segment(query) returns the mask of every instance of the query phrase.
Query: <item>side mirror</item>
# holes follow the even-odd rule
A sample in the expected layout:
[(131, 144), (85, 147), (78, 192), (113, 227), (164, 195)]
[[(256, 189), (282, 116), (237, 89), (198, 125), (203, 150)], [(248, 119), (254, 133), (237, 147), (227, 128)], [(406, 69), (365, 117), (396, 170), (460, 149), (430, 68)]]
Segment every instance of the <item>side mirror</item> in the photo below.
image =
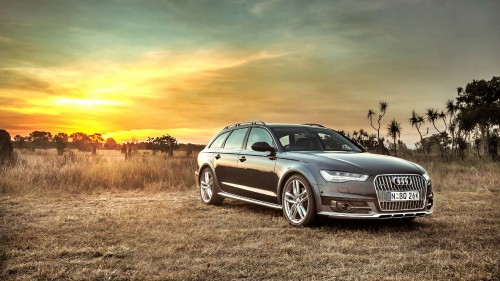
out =
[(275, 152), (275, 149), (266, 142), (256, 142), (251, 146), (252, 150), (262, 152), (269, 152), (272, 154), (276, 153)]

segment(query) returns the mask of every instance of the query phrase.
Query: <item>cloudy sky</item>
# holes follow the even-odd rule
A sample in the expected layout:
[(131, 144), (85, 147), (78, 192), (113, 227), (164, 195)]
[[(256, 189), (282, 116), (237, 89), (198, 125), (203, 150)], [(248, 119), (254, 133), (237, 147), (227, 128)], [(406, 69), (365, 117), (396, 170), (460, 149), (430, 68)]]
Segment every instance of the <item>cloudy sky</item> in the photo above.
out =
[(500, 1), (437, 0), (407, 1), (289, 1), (281, 0), (252, 1), (84, 0), (0, 0), (0, 127), (9, 131), (12, 136), (33, 131), (102, 133), (121, 141), (169, 133), (183, 142), (205, 143), (222, 127), (230, 123), (246, 120), (286, 123), (319, 123), (340, 130), (350, 131), (361, 128), (373, 133), (366, 116), (368, 108), (376, 109), (379, 101), (386, 100), (390, 106), (383, 122), (383, 131), (393, 117), (403, 124), (402, 139), (410, 144), (417, 140), (417, 133), (407, 122), (412, 109), (422, 113), (427, 108), (443, 109), (446, 100), (456, 98), (456, 87), (465, 85), (474, 79), (489, 79), (500, 74)]

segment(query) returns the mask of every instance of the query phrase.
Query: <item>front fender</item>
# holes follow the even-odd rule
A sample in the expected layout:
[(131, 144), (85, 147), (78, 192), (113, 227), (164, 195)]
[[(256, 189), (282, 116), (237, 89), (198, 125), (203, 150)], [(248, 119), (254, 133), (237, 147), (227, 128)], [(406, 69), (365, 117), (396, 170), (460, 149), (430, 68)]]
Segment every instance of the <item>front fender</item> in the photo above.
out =
[(278, 186), (277, 190), (278, 202), (280, 205), (282, 202), (282, 193), (284, 186), (286, 182), (291, 176), (295, 174), (299, 174), (306, 178), (311, 187), (313, 191), (316, 204), (318, 211), (321, 205), (320, 188), (319, 186), (327, 184), (318, 180), (314, 175), (313, 168), (314, 164), (296, 161), (290, 161), (290, 160), (279, 164), (276, 168), (276, 171), (279, 176)]

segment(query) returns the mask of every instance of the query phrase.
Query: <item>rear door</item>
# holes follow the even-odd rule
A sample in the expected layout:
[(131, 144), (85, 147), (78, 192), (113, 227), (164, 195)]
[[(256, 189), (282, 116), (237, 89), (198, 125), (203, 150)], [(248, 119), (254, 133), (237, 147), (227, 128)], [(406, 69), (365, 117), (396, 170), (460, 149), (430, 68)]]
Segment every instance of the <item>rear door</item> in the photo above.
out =
[(217, 179), (219, 186), (222, 190), (230, 193), (237, 194), (238, 189), (236, 188), (239, 174), (237, 169), (238, 163), (238, 156), (242, 149), (245, 138), (249, 128), (244, 128), (240, 129), (236, 129), (232, 131), (225, 141), (223, 147), (216, 152), (214, 156), (214, 166)]
[(223, 145), (230, 132), (224, 132), (215, 137), (215, 138), (210, 144), (210, 146), (205, 149), (203, 154), (199, 154), (201, 155), (198, 157), (202, 157), (204, 158), (203, 162), (210, 162), (215, 168), (214, 160), (214, 156), (219, 153), (222, 148)]

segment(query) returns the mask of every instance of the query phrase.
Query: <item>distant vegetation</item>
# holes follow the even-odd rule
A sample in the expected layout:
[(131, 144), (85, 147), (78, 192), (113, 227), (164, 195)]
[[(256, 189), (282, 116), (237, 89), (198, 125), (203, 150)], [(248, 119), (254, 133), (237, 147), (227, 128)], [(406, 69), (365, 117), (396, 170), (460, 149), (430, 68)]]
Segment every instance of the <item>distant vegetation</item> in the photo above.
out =
[[(454, 158), (463, 159), (469, 154), (474, 154), (478, 157), (488, 156), (495, 161), (499, 160), (498, 154), (500, 118), (500, 76), (487, 80), (474, 80), (464, 87), (457, 87), (457, 96), (455, 100), (448, 100), (444, 109), (439, 110), (431, 107), (427, 108), (424, 114), (419, 114), (413, 109), (407, 120), (420, 136), (420, 141), (415, 143), (417, 151), (425, 155), (434, 154), (439, 154), (441, 158)], [(402, 132), (401, 123), (394, 119), (386, 126), (388, 139), (386, 146), (384, 143), (385, 139), (381, 135), (383, 128), (381, 123), (389, 107), (387, 101), (380, 101), (378, 113), (369, 108), (367, 116), (370, 122), (370, 126), (375, 130), (377, 134), (369, 134), (364, 129), (356, 130), (351, 133), (343, 131), (342, 133), (354, 139), (371, 152), (388, 154), (391, 149), (396, 156), (398, 151), (404, 155), (412, 153), (400, 139)]]
[(66, 149), (76, 149), (80, 151), (87, 152), (97, 153), (97, 149), (112, 150), (120, 150), (124, 153), (128, 153), (129, 149), (132, 153), (139, 150), (151, 150), (154, 152), (163, 152), (172, 157), (174, 150), (180, 150), (185, 151), (187, 156), (191, 155), (193, 151), (200, 151), (205, 145), (193, 144), (189, 144), (178, 143), (176, 138), (167, 134), (160, 137), (153, 138), (149, 137), (146, 141), (140, 142), (135, 140), (120, 144), (112, 138), (104, 139), (100, 133), (91, 134), (89, 135), (82, 132), (76, 132), (71, 134), (61, 133), (54, 135), (52, 133), (43, 131), (32, 131), (29, 135), (25, 136), (16, 135), (13, 140), (13, 147), (22, 150), (28, 150), (35, 151), (35, 149), (45, 149), (56, 148), (58, 155), (62, 155)]
[[(381, 154), (391, 154), (405, 157), (412, 154), (438, 155), (442, 158), (452, 158), (463, 159), (468, 156), (487, 157), (495, 161), (499, 159), (498, 154), (500, 118), (500, 75), (488, 80), (473, 80), (464, 87), (458, 87), (456, 100), (448, 100), (443, 109), (437, 109), (429, 106), (423, 114), (412, 110), (407, 119), (402, 121), (393, 119), (385, 127), (383, 119), (390, 107), (386, 101), (381, 101), (378, 106), (378, 110), (369, 109), (367, 115), (370, 126), (377, 134), (370, 134), (364, 129), (356, 130), (351, 133), (343, 131), (341, 133), (353, 139), (365, 147), (368, 151)], [(66, 149), (77, 149), (81, 151), (91, 151), (95, 155), (98, 149), (113, 150), (121, 150), (127, 160), (137, 150), (150, 150), (172, 156), (175, 150), (185, 151), (185, 155), (189, 156), (195, 151), (201, 150), (205, 145), (180, 144), (175, 137), (168, 134), (158, 137), (150, 137), (144, 142), (134, 141), (120, 144), (112, 138), (104, 139), (100, 133), (88, 134), (77, 132), (71, 134), (61, 133), (54, 134), (43, 131), (34, 131), (26, 136), (16, 135), (13, 139), (13, 147), (22, 150), (30, 150), (55, 148), (58, 155), (62, 155)], [(416, 150), (410, 150), (405, 143), (401, 141), (402, 129), (401, 122), (408, 122), (418, 133), (421, 140), (415, 143)]]

